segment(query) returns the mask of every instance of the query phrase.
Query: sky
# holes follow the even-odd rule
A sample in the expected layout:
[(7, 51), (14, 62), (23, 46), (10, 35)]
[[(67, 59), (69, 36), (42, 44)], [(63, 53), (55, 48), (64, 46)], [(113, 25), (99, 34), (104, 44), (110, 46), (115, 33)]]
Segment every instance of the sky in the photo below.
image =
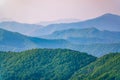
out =
[(120, 0), (0, 0), (0, 21), (8, 20), (12, 21), (16, 21), (24, 23), (36, 23), (46, 21), (51, 21), (63, 19), (74, 19), (85, 20), (97, 17), (98, 16), (108, 13), (111, 13), (120, 15)]

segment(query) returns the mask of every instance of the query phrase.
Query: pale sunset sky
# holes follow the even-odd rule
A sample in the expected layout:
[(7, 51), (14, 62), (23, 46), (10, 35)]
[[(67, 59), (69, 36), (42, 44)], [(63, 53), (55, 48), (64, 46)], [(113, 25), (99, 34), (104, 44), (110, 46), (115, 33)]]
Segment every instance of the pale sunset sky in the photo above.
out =
[(0, 21), (7, 20), (16, 21), (26, 23), (37, 23), (43, 21), (51, 21), (63, 19), (75, 19), (86, 20), (92, 18), (108, 13), (116, 14), (120, 15), (120, 0), (0, 0)]

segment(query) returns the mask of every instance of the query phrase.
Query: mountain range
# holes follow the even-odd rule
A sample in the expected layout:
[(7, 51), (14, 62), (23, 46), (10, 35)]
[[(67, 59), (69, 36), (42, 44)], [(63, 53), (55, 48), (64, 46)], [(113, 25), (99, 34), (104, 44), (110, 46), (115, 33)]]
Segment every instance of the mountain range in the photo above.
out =
[(35, 37), (39, 37), (45, 35), (51, 34), (56, 31), (64, 30), (69, 29), (78, 29), (89, 28), (93, 27), (101, 30), (118, 31), (120, 31), (120, 16), (118, 15), (107, 13), (109, 14), (105, 14), (101, 16), (88, 20), (75, 22), (67, 23), (49, 24), (51, 25), (44, 26), (37, 24), (30, 24), (15, 22), (11, 21), (13, 22), (8, 21), (6, 22), (0, 22), (0, 28), (8, 30), (14, 32), (18, 32), (22, 34)]
[(31, 37), (20, 34), (15, 32), (11, 32), (6, 30), (0, 29), (0, 50), (3, 51), (21, 51), (34, 48), (62, 48), (67, 47), (65, 46), (69, 43), (66, 41), (61, 39), (57, 40), (51, 40), (39, 38)]
[(32, 37), (26, 36), (15, 32), (11, 32), (6, 30), (0, 29), (0, 51), (16, 51), (16, 52), (30, 49), (39, 48), (54, 48), (52, 49), (59, 48), (63, 48), (61, 49), (65, 48), (79, 51), (86, 52), (95, 56), (99, 57), (104, 55), (110, 52), (119, 52), (120, 50), (120, 43), (106, 43), (102, 44), (104, 43), (94, 44), (81, 44), (77, 45), (79, 44), (74, 44), (69, 41), (62, 39), (47, 39)]
[(42, 28), (43, 26), (35, 24), (30, 24), (22, 23), (11, 21), (6, 21), (4, 22), (0, 22), (0, 28), (10, 31), (15, 32), (17, 32), (25, 35), (29, 35), (36, 30)]
[(56, 31), (51, 34), (43, 36), (41, 36), (42, 38), (51, 39), (64, 39), (70, 41), (71, 43), (78, 44), (85, 44), (100, 43), (119, 43), (120, 41), (120, 35), (119, 37), (120, 33), (120, 32), (110, 31), (105, 30), (101, 31), (95, 28), (85, 28), (83, 29), (69, 29), (60, 31)]
[(50, 34), (56, 31), (64, 30), (71, 29), (76, 29), (91, 28), (92, 27), (102, 30), (116, 31), (120, 31), (120, 16), (119, 15), (111, 14), (107, 13), (109, 14), (105, 14), (96, 18), (91, 19), (89, 20), (77, 22), (69, 23), (54, 24), (51, 24), (43, 28), (39, 29), (38, 29), (30, 35), (35, 36), (37, 37)]
[(67, 23), (51, 24), (46, 26), (42, 26), (38, 24), (30, 24), (14, 22), (1, 22), (0, 25), (0, 80), (120, 80), (120, 69), (119, 71), (120, 65), (120, 16), (118, 15), (110, 14), (106, 14), (96, 18), (84, 21)]
[(20, 51), (37, 48), (54, 48), (52, 49), (59, 48), (63, 48), (75, 50), (83, 52), (86, 52), (95, 56), (99, 57), (111, 52), (120, 52), (120, 29), (120, 16), (112, 14), (106, 14), (101, 16), (90, 20), (79, 22), (68, 23), (52, 24), (45, 27), (44, 27), (40, 25), (33, 24), (29, 24), (14, 22), (1, 22), (0, 25), (0, 50), (3, 51)]

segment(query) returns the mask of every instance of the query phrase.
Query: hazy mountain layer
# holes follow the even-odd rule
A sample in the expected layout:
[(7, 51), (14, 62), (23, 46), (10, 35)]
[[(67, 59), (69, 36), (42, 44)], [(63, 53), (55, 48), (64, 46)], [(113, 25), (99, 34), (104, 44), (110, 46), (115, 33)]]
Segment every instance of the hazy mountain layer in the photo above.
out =
[(120, 16), (118, 15), (110, 14), (107, 14), (100, 16), (96, 18), (80, 22), (67, 23), (57, 24), (52, 24), (40, 29), (38, 29), (34, 32), (31, 34), (31, 35), (39, 37), (43, 35), (47, 35), (52, 33), (56, 31), (64, 30), (71, 29), (75, 29), (90, 28), (92, 27), (102, 30), (116, 31), (120, 31)]
[(68, 41), (61, 39), (52, 40), (48, 39), (44, 39), (40, 38), (30, 37), (23, 35), (22, 35), (18, 33), (8, 31), (1, 29), (0, 30), (0, 51), (18, 51), (16, 52), (30, 49), (39, 48), (53, 48), (51, 49), (58, 48), (63, 48), (61, 49), (65, 48), (79, 51), (86, 52), (95, 56), (99, 57), (110, 52), (120, 52), (120, 43), (116, 43), (104, 44), (92, 44), (82, 45), (72, 44)]
[(33, 24), (29, 24), (16, 22), (11, 22), (7, 21), (9, 22), (1, 22), (0, 24), (0, 28), (8, 30), (14, 32), (18, 32), (25, 35), (28, 35), (31, 36), (29, 35), (38, 29), (42, 28), (44, 26)]
[(101, 31), (95, 28), (86, 28), (84, 29), (71, 29), (60, 31), (56, 31), (49, 35), (43, 36), (42, 37), (42, 38), (53, 39), (65, 39), (71, 42), (71, 43), (78, 44), (86, 44), (101, 43), (119, 43), (120, 41), (120, 35), (119, 37), (120, 33), (120, 32), (110, 31), (105, 31), (107, 30)]
[(0, 30), (0, 50), (3, 51), (22, 51), (27, 49), (38, 48), (62, 48), (66, 47), (67, 44), (71, 44), (70, 43), (66, 41), (61, 39), (57, 40), (51, 40), (39, 38), (24, 36), (26, 35), (22, 35), (18, 33), (8, 31), (1, 29)]
[(52, 33), (56, 31), (64, 30), (69, 29), (76, 29), (89, 28), (94, 27), (101, 30), (117, 31), (120, 31), (120, 17), (119, 15), (109, 14), (104, 14), (106, 15), (99, 16), (99, 17), (84, 21), (76, 22), (67, 23), (51, 24), (47, 26), (43, 26), (35, 24), (29, 24), (14, 22), (1, 22), (0, 24), (0, 28), (1, 28), (11, 31), (15, 32), (19, 32), (19, 33), (31, 36), (38, 37), (42, 36), (43, 35), (47, 35)]

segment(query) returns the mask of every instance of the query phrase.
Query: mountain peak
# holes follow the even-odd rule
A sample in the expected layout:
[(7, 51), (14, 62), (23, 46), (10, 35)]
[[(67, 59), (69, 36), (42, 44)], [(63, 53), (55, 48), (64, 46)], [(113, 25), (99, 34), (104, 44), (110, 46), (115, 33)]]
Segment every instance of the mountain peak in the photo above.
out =
[(116, 14), (107, 13), (101, 16), (111, 17), (112, 16), (118, 16), (116, 17), (120, 16)]

